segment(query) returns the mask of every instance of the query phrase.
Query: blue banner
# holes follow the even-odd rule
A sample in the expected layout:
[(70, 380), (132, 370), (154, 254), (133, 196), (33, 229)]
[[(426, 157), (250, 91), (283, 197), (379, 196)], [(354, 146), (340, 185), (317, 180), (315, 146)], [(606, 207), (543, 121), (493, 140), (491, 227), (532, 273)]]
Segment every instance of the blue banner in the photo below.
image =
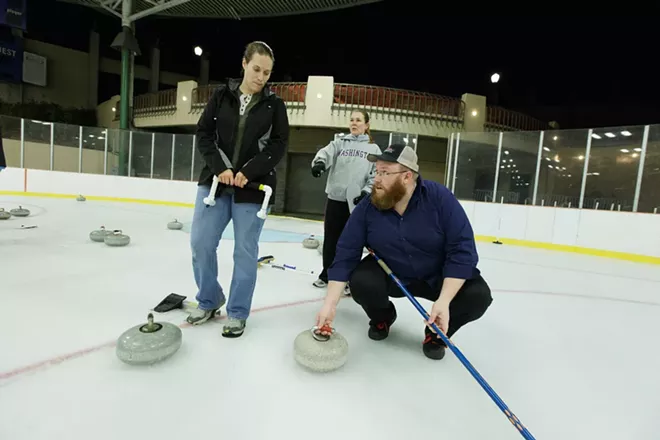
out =
[(0, 0), (0, 25), (4, 25), (16, 28), (19, 28), (25, 31), (26, 29), (26, 0)]
[(0, 40), (0, 81), (20, 83), (22, 81), (23, 65), (23, 40), (19, 38), (12, 39)]

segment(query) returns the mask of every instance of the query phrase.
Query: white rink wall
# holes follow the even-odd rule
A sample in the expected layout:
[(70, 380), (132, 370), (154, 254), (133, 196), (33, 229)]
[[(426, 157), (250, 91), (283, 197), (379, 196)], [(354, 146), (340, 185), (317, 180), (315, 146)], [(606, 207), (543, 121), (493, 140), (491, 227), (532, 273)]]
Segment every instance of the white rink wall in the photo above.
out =
[[(660, 215), (611, 211), (600, 211), (465, 201), (461, 201), (472, 223), (475, 233), (480, 241), (493, 241), (496, 237), (506, 244), (589, 254), (660, 265)], [(193, 206), (197, 186), (196, 182), (175, 181), (26, 169), (8, 168), (0, 173), (0, 195), (31, 195), (55, 197), (75, 197), (81, 193), (89, 199), (100, 198), (106, 200), (129, 201), (177, 206)]]

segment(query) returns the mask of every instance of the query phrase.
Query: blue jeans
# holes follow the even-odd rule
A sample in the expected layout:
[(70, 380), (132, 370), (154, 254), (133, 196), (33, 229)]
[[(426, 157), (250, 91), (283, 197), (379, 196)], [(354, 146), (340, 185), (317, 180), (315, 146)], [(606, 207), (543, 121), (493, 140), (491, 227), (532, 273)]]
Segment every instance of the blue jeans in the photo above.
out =
[(209, 195), (210, 186), (199, 186), (196, 198), (191, 233), (191, 241), (193, 272), (198, 289), (196, 298), (200, 309), (207, 310), (218, 308), (225, 299), (225, 295), (218, 281), (218, 272), (217, 249), (223, 233), (231, 219), (234, 230), (234, 251), (233, 256), (234, 264), (227, 308), (228, 318), (248, 319), (256, 283), (258, 263), (259, 239), (265, 220), (256, 217), (261, 205), (248, 203), (235, 203), (232, 195), (223, 195), (215, 199), (215, 206), (206, 206), (202, 200)]

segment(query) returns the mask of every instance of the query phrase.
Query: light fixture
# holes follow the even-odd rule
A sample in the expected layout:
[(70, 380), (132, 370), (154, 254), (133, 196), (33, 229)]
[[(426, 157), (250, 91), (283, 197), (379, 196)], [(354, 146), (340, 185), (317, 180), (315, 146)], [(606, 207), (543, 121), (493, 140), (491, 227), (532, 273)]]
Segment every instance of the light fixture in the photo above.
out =
[(510, 154), (508, 150), (506, 150), (504, 151), (505, 155), (509, 155)]
[(547, 147), (543, 147), (543, 151), (544, 150), (548, 152), (551, 150)]
[(581, 155), (579, 156), (578, 157), (579, 160), (584, 160), (584, 155)]
[(322, 98), (322, 94), (321, 93), (317, 93), (317, 98), (320, 99)]
[(201, 56), (203, 52), (202, 48), (200, 46), (196, 46), (194, 49), (194, 52), (196, 56)]
[(606, 136), (609, 138), (613, 138), (616, 136), (612, 133), (609, 132), (605, 133), (605, 137)]
[(554, 136), (553, 139), (554, 140), (556, 141), (558, 138), (558, 136)]
[(639, 152), (643, 151), (642, 150), (641, 148), (634, 148), (634, 151)]
[(633, 158), (637, 158), (639, 155), (640, 154), (634, 153), (631, 155)]
[(500, 75), (499, 73), (495, 73), (491, 75), (490, 79), (492, 84), (498, 83), (500, 79)]
[(631, 136), (632, 134), (632, 133), (626, 130), (622, 131), (621, 130), (621, 134), (624, 136)]
[(630, 151), (627, 149), (620, 149), (621, 152), (625, 153), (629, 153)]
[(595, 134), (592, 134), (592, 137), (596, 139), (601, 139), (602, 137), (597, 134), (593, 133)]
[(476, 117), (478, 113), (477, 110), (473, 110), (471, 114), (472, 114), (473, 117)]
[(182, 99), (184, 102), (187, 101), (187, 97), (186, 96), (182, 96)]

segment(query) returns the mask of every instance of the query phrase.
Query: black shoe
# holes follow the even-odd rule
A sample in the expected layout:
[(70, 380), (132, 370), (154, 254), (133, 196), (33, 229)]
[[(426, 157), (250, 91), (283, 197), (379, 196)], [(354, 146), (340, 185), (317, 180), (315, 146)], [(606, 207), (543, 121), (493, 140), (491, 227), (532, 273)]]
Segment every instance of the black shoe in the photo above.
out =
[(391, 304), (392, 312), (392, 318), (389, 320), (376, 322), (372, 320), (369, 324), (369, 328), (368, 335), (370, 339), (375, 340), (382, 340), (388, 337), (390, 328), (397, 319), (396, 309), (395, 311), (393, 304)]
[(445, 344), (440, 337), (427, 327), (425, 327), (425, 338), (423, 344), (423, 351), (426, 357), (436, 360), (440, 360), (444, 357), (446, 348), (447, 348)]

